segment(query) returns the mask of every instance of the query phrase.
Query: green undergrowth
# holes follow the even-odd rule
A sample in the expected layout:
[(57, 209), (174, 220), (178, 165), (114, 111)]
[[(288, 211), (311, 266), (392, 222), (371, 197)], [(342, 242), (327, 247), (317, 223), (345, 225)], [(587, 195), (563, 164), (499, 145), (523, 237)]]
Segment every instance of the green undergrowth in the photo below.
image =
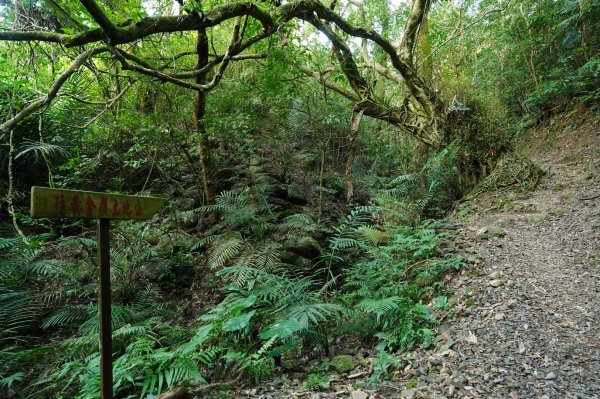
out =
[[(384, 376), (394, 353), (419, 345), (432, 345), (437, 314), (448, 310), (443, 275), (466, 266), (460, 256), (444, 254), (442, 244), (451, 238), (434, 222), (423, 217), (443, 186), (415, 176), (398, 179), (376, 205), (354, 208), (336, 227), (326, 227), (303, 213), (277, 219), (263, 193), (252, 189), (220, 193), (214, 206), (196, 209), (200, 213), (218, 212), (223, 216), (217, 229), (200, 239), (158, 224), (125, 222), (115, 225), (113, 236), (113, 322), (115, 394), (125, 398), (151, 397), (176, 386), (199, 387), (211, 382), (232, 380), (242, 373), (247, 380), (261, 381), (283, 366), (282, 359), (293, 354), (315, 358), (334, 355), (340, 349), (337, 338), (344, 337), (368, 346), (374, 341), (380, 354), (376, 360), (375, 380)], [(94, 240), (72, 237), (25, 246), (18, 240), (1, 239), (0, 314), (2, 349), (0, 353), (0, 385), (25, 397), (97, 398), (99, 394), (99, 359), (97, 351), (98, 318), (95, 297), (97, 283)], [(406, 223), (407, 202), (390, 200), (403, 184), (419, 184), (424, 192), (415, 217)], [(194, 306), (194, 295), (201, 294), (193, 281), (213, 281), (212, 287), (217, 289), (217, 303)], [(291, 245), (309, 245), (319, 254), (294, 263), (284, 255)], [(34, 336), (46, 336), (36, 345), (23, 345)], [(312, 376), (306, 386), (320, 386), (324, 381)]]

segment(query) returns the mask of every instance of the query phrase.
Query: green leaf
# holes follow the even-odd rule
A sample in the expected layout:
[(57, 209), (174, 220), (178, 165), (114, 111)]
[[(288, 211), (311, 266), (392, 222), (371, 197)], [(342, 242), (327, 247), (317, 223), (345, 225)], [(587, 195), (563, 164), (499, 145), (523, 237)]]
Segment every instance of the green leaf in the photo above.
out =
[(280, 338), (286, 338), (290, 336), (294, 333), (303, 329), (303, 325), (296, 320), (292, 318), (270, 325), (267, 329), (260, 332), (259, 337), (263, 339), (269, 339), (276, 336)]
[(288, 341), (284, 344), (274, 348), (266, 354), (271, 357), (278, 356), (292, 349), (300, 344), (301, 342), (300, 338), (295, 338)]
[(238, 331), (244, 329), (248, 325), (250, 320), (254, 315), (257, 312), (253, 310), (253, 311), (234, 317), (225, 322), (223, 326), (223, 332), (229, 332)]

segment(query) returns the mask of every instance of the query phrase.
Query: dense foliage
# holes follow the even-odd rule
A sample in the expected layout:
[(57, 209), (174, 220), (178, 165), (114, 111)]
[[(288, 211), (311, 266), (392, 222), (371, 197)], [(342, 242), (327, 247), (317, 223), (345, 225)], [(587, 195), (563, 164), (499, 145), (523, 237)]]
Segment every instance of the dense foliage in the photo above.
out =
[[(499, 157), (514, 150), (514, 136), (527, 127), (576, 103), (596, 109), (600, 98), (600, 2), (593, 0), (513, 0), (316, 2), (310, 1), (248, 2), (256, 14), (216, 18), (243, 3), (151, 1), (12, 1), (0, 2), (0, 195), (0, 396), (39, 398), (98, 398), (99, 386), (96, 243), (93, 223), (85, 220), (33, 219), (28, 216), (28, 189), (34, 185), (138, 194), (149, 193), (169, 197), (168, 205), (149, 221), (113, 223), (112, 235), (114, 390), (122, 397), (151, 397), (179, 385), (200, 389), (210, 383), (236, 380), (259, 381), (282, 369), (293, 369), (296, 358), (319, 359), (339, 353), (339, 337), (378, 348), (372, 383), (386, 378), (395, 352), (433, 344), (435, 321), (452, 307), (445, 286), (447, 273), (467, 267), (463, 257), (445, 246), (452, 237), (437, 220), (463, 195), (493, 170)], [(172, 18), (178, 14), (190, 29), (167, 30), (124, 40), (121, 30), (147, 18)], [(379, 35), (398, 49), (397, 59), (372, 33), (358, 35), (342, 22)], [(72, 40), (95, 35), (102, 39), (77, 46)], [(414, 48), (406, 44), (412, 22), (417, 32)], [(318, 387), (322, 381), (312, 373), (306, 385)], [(111, 24), (97, 16), (103, 9)], [(297, 15), (294, 7), (312, 10)]]

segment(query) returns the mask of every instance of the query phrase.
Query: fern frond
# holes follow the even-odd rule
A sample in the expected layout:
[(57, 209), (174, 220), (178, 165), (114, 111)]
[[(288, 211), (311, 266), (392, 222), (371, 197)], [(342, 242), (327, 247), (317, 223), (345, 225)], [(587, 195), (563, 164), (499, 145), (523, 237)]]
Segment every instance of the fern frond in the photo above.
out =
[(41, 326), (44, 329), (63, 326), (77, 322), (81, 322), (88, 319), (93, 316), (97, 309), (94, 305), (67, 305), (60, 309), (45, 320)]
[(220, 236), (218, 235), (214, 235), (210, 236), (204, 237), (194, 243), (190, 248), (191, 252), (199, 249), (216, 241)]
[(313, 232), (318, 230), (318, 226), (314, 220), (310, 216), (303, 214), (295, 214), (287, 217), (282, 220), (282, 222), (276, 227), (280, 230), (287, 230), (296, 229), (305, 231), (309, 232)]
[(360, 312), (371, 313), (376, 315), (378, 322), (382, 316), (389, 312), (396, 311), (394, 310), (398, 309), (401, 298), (397, 296), (393, 296), (388, 298), (378, 299), (364, 299), (356, 305), (356, 309)]
[(359, 226), (356, 230), (359, 235), (369, 243), (377, 246), (382, 244), (386, 242), (388, 237), (386, 232), (370, 226)]
[(345, 250), (353, 248), (363, 249), (367, 249), (369, 247), (365, 243), (357, 239), (353, 238), (337, 237), (333, 237), (330, 241), (330, 248), (337, 250)]
[(245, 245), (245, 241), (239, 237), (223, 237), (222, 242), (217, 242), (211, 249), (208, 264), (211, 269), (216, 269), (222, 267), (230, 260), (237, 256)]

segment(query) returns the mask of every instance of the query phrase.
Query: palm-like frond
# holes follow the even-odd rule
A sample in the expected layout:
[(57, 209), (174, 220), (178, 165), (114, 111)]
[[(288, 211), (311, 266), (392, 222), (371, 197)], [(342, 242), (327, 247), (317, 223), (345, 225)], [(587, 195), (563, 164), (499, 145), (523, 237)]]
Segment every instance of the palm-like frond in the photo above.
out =
[(21, 157), (26, 157), (31, 158), (36, 162), (42, 159), (48, 159), (64, 157), (68, 156), (68, 151), (62, 147), (51, 143), (29, 141), (25, 141), (25, 142), (19, 149), (15, 156), (15, 160)]
[(305, 304), (300, 304), (289, 307), (286, 311), (286, 319), (295, 319), (305, 328), (309, 328), (310, 325), (314, 326), (326, 322), (334, 320), (340, 315), (342, 309), (339, 305), (328, 303), (303, 303)]

